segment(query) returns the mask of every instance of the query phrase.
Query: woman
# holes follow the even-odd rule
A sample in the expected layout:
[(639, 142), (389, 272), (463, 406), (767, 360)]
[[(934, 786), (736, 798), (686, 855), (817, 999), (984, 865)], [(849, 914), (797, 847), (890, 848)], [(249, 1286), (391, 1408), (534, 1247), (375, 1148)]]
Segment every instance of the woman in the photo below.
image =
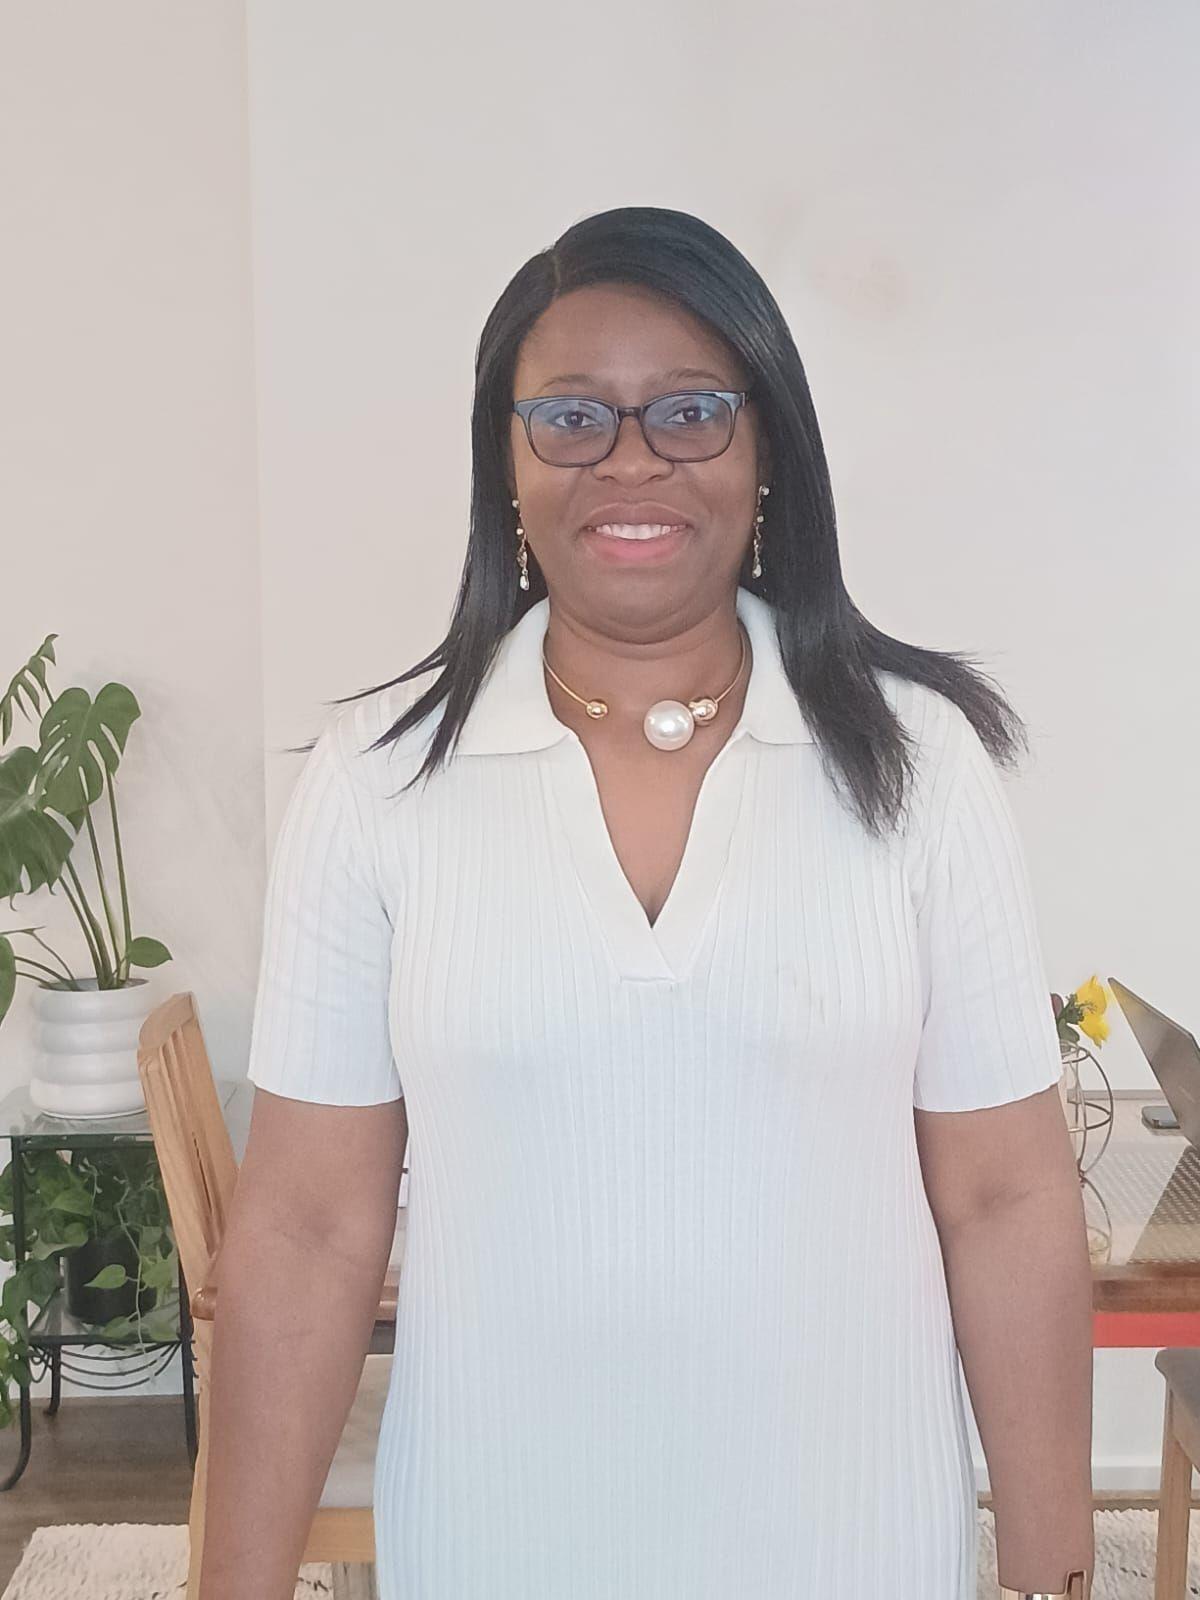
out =
[(857, 612), (841, 581), (830, 482), (802, 364), (779, 308), (754, 269), (719, 232), (681, 212), (634, 207), (587, 218), (519, 270), (488, 318), (477, 353), (471, 534), (459, 596), (444, 644), (403, 676), (353, 697), (328, 719), (292, 795), (272, 863), (249, 1074), (260, 1092), (220, 1269), (205, 1595), (284, 1599), (361, 1366), (389, 1247), (410, 1109), (415, 1133), (396, 1351), (374, 1478), (378, 1583), (382, 1600), (974, 1599), (976, 1502), (955, 1338), (991, 1469), (1001, 1582), (1054, 1593), (1092, 1561), (1090, 1280), (1078, 1180), (1057, 1092), (1060, 1059), (1021, 846), (992, 758), (1009, 759), (1022, 727), (999, 693), (958, 657), (891, 640)]

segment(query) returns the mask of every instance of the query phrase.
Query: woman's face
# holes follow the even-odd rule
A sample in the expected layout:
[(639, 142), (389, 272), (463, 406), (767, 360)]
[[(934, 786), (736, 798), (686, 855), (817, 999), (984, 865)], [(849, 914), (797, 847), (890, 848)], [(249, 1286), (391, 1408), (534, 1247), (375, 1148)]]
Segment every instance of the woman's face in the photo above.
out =
[[(722, 454), (695, 463), (660, 458), (648, 447), (636, 418), (624, 417), (613, 452), (595, 465), (549, 466), (532, 451), (521, 417), (512, 415), (510, 438), (510, 485), (520, 504), (520, 524), (552, 596), (563, 594), (577, 611), (599, 610), (624, 615), (707, 598), (715, 604), (734, 591), (753, 531), (757, 486), (769, 482), (767, 448), (752, 400), (736, 413), (732, 440)], [(678, 390), (743, 390), (748, 376), (725, 343), (689, 312), (642, 288), (607, 283), (576, 290), (557, 299), (534, 324), (521, 345), (514, 375), (514, 400), (560, 395), (595, 398), (620, 406), (637, 405)], [(591, 531), (598, 523), (684, 524), (678, 535), (634, 544)]]

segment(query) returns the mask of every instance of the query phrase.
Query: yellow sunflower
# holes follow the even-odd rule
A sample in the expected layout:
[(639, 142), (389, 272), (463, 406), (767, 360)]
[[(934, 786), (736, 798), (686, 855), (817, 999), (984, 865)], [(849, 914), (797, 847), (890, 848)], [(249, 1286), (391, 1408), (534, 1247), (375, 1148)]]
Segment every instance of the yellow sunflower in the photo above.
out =
[(1107, 990), (1095, 974), (1075, 991), (1075, 998), (1084, 1013), (1078, 1025), (1081, 1031), (1097, 1044), (1102, 1044), (1109, 1034), (1109, 1025), (1104, 1017), (1108, 1001)]

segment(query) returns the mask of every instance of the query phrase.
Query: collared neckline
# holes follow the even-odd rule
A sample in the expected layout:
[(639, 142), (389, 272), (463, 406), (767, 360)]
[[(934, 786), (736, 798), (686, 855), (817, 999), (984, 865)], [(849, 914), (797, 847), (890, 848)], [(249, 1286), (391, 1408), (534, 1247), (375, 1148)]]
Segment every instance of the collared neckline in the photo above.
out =
[[(463, 723), (454, 752), (471, 755), (513, 753), (550, 747), (574, 731), (556, 717), (549, 698), (541, 651), (549, 620), (549, 597), (534, 603), (503, 638)], [(772, 605), (740, 584), (736, 596), (736, 612), (745, 625), (752, 649), (751, 669), (738, 730), (767, 743), (814, 743), (814, 736), (802, 713), (783, 667)]]

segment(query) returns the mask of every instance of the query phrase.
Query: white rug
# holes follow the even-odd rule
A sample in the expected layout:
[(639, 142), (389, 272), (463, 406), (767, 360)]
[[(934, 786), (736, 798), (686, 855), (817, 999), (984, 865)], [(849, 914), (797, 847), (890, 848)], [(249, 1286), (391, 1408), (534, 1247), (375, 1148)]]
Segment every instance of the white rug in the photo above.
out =
[[(182, 1600), (186, 1590), (187, 1536), (186, 1526), (125, 1524), (68, 1524), (38, 1528), (27, 1543), (17, 1570), (0, 1600)], [(1098, 1511), (1095, 1516), (1096, 1566), (1093, 1600), (1153, 1600), (1154, 1553), (1157, 1513), (1150, 1510)], [(993, 1600), (996, 1594), (993, 1519), (989, 1510), (979, 1510), (979, 1600)], [(331, 1593), (330, 1568), (326, 1563), (302, 1566), (295, 1600), (327, 1600)], [(1200, 1515), (1192, 1515), (1187, 1595), (1200, 1597)]]
[[(186, 1592), (188, 1541), (186, 1525), (100, 1524), (65, 1524), (37, 1528), (27, 1542), (18, 1568), (0, 1600), (182, 1600)], [(311, 1564), (301, 1567), (295, 1600), (328, 1600), (332, 1593), (330, 1565)]]

